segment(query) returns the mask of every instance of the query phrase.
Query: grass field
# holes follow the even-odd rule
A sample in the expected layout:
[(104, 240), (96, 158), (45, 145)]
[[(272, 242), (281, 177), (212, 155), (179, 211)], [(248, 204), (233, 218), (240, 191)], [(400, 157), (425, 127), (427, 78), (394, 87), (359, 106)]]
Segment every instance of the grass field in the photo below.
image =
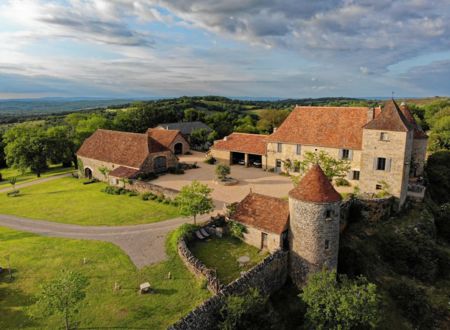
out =
[[(28, 172), (22, 174), (19, 170), (10, 168), (5, 168), (0, 170), (1, 175), (2, 174), (3, 181), (0, 181), (0, 187), (5, 186), (5, 187), (10, 186), (9, 179), (13, 177), (17, 177), (17, 184), (28, 182), (39, 179), (34, 173)], [(46, 172), (41, 174), (41, 178), (43, 178), (61, 174), (73, 172), (75, 168), (64, 168), (59, 165), (57, 166), (51, 166)]]
[[(172, 245), (168, 245), (169, 260), (137, 270), (126, 255), (117, 247), (109, 243), (43, 237), (32, 234), (0, 228), (0, 265), (5, 267), (5, 256), (9, 254), (14, 275), (14, 279), (11, 283), (7, 274), (0, 274), (0, 329), (56, 329), (63, 326), (62, 319), (58, 316), (32, 318), (29, 313), (34, 310), (35, 295), (39, 292), (41, 284), (51, 280), (61, 268), (76, 270), (89, 278), (89, 286), (78, 316), (79, 328), (106, 328), (115, 327), (119, 328), (164, 329), (184, 315), (210, 295), (183, 265)], [(156, 292), (146, 295), (138, 295), (138, 284), (149, 281)], [(122, 287), (119, 291), (114, 292), (115, 281)], [(167, 279), (167, 273), (171, 271), (172, 279)], [(84, 265), (83, 258), (87, 261)]]
[(83, 185), (82, 180), (67, 177), (20, 189), (20, 197), (7, 197), (5, 193), (0, 195), (0, 214), (8, 214), (41, 220), (83, 225), (125, 225), (149, 223), (165, 220), (179, 216), (178, 208), (153, 201), (143, 201), (138, 196), (131, 197), (127, 195), (110, 195), (100, 191), (107, 185), (105, 183), (98, 183)]
[[(222, 283), (227, 284), (240, 276), (240, 272), (248, 270), (257, 264), (267, 256), (267, 253), (260, 253), (258, 249), (245, 243), (242, 241), (232, 237), (226, 236), (222, 238), (214, 238), (207, 241), (195, 241), (190, 248), (193, 254), (205, 264), (209, 268), (217, 270), (217, 274)], [(246, 256), (250, 257), (250, 261), (245, 267), (240, 267), (237, 259), (242, 256)]]

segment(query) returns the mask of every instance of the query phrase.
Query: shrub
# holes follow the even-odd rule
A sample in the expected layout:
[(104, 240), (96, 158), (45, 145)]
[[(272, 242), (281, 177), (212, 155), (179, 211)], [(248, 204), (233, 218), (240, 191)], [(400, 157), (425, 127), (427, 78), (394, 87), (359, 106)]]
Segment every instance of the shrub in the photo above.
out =
[(340, 187), (341, 186), (350, 186), (350, 182), (344, 178), (340, 178), (340, 177), (335, 180), (336, 186)]
[(430, 304), (425, 291), (415, 285), (403, 281), (399, 281), (391, 285), (389, 289), (390, 296), (396, 301), (397, 306), (401, 309), (403, 315), (417, 327), (420, 329), (428, 329), (433, 322), (432, 311)]
[(434, 212), (435, 218), (435, 222), (438, 233), (448, 242), (450, 242), (450, 202), (449, 202), (442, 205)]
[(391, 188), (389, 184), (386, 181), (382, 180), (383, 181), (379, 181), (378, 184), (381, 185), (381, 189), (376, 195), (375, 193), (375, 197), (380, 198), (382, 198), (387, 197), (391, 195), (390, 188)]
[(150, 192), (146, 192), (142, 194), (141, 195), (141, 199), (145, 201), (146, 201), (150, 200), (153, 195), (154, 197), (154, 194)]
[(428, 159), (425, 168), (425, 175), (429, 184), (427, 190), (430, 194), (433, 200), (440, 204), (450, 202), (450, 150), (433, 153)]
[(0, 182), (3, 181), (2, 174), (0, 172)]
[(137, 177), (138, 180), (144, 181), (148, 181), (155, 180), (159, 176), (154, 173), (139, 173)]
[(218, 178), (218, 179), (222, 181), (226, 179), (229, 174), (231, 173), (230, 166), (222, 164), (218, 164), (215, 169), (215, 172)]
[(108, 186), (103, 189), (102, 188), (102, 192), (104, 192), (108, 194), (115, 195), (124, 195), (131, 192), (121, 187), (109, 186)]
[(247, 232), (246, 228), (243, 224), (233, 221), (229, 221), (228, 223), (228, 227), (230, 234), (234, 237), (239, 238), (243, 238), (245, 233)]
[(203, 161), (207, 164), (214, 165), (216, 163), (216, 159), (214, 157), (210, 156)]
[(139, 193), (135, 191), (129, 191), (128, 194), (128, 196), (132, 197), (137, 196), (139, 196)]
[(168, 170), (169, 173), (172, 174), (180, 175), (185, 173), (184, 169), (182, 168), (180, 168), (182, 167), (178, 165), (175, 167), (170, 167)]

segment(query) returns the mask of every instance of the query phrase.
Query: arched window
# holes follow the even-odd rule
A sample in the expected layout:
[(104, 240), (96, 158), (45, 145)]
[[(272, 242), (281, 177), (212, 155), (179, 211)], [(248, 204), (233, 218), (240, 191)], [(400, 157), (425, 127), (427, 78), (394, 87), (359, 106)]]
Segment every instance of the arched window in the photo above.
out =
[(174, 145), (174, 153), (177, 155), (183, 154), (183, 144), (180, 142), (179, 142)]

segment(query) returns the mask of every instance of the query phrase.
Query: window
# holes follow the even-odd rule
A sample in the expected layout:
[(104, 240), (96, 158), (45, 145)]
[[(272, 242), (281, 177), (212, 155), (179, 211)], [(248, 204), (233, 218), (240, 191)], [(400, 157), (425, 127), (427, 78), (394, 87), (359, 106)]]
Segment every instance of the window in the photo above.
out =
[(341, 152), (341, 159), (349, 159), (349, 150), (347, 149), (342, 149)]
[(298, 144), (296, 146), (296, 154), (299, 155), (301, 154), (301, 146), (302, 145)]
[(329, 240), (325, 240), (325, 250), (328, 250), (329, 248)]
[(358, 171), (354, 170), (352, 174), (352, 180), (359, 180), (360, 178), (360, 171)]
[(380, 140), (383, 141), (389, 141), (389, 137), (388, 133), (384, 132), (381, 132), (380, 135)]
[(325, 213), (326, 219), (330, 219), (332, 215), (332, 214), (331, 210), (326, 210), (326, 215)]
[(386, 158), (379, 158), (381, 157), (377, 158), (377, 162), (376, 169), (378, 170), (382, 170), (383, 172), (386, 168)]
[(280, 153), (282, 152), (282, 143), (277, 143), (277, 152)]
[(381, 190), (382, 189), (382, 185), (380, 184), (376, 184), (376, 190)]

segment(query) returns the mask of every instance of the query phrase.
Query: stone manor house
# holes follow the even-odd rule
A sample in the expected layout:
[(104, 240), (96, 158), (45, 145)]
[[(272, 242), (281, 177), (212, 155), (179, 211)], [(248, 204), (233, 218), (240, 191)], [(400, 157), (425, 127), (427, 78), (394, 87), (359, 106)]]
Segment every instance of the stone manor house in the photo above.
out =
[(403, 102), (400, 107), (393, 99), (385, 103), (384, 108), (354, 107), (322, 107), (296, 106), (284, 122), (270, 135), (235, 133), (215, 142), (211, 150), (211, 156), (224, 163), (261, 167), (265, 170), (284, 171), (284, 163), (288, 161), (302, 160), (305, 152), (324, 151), (337, 158), (350, 160), (351, 167), (346, 179), (354, 186), (359, 186), (362, 193), (376, 193), (381, 189), (383, 180), (389, 185), (390, 193), (397, 198), (400, 207), (406, 199), (410, 179), (422, 175), (425, 160), (428, 137), (415, 120), (409, 109)]

